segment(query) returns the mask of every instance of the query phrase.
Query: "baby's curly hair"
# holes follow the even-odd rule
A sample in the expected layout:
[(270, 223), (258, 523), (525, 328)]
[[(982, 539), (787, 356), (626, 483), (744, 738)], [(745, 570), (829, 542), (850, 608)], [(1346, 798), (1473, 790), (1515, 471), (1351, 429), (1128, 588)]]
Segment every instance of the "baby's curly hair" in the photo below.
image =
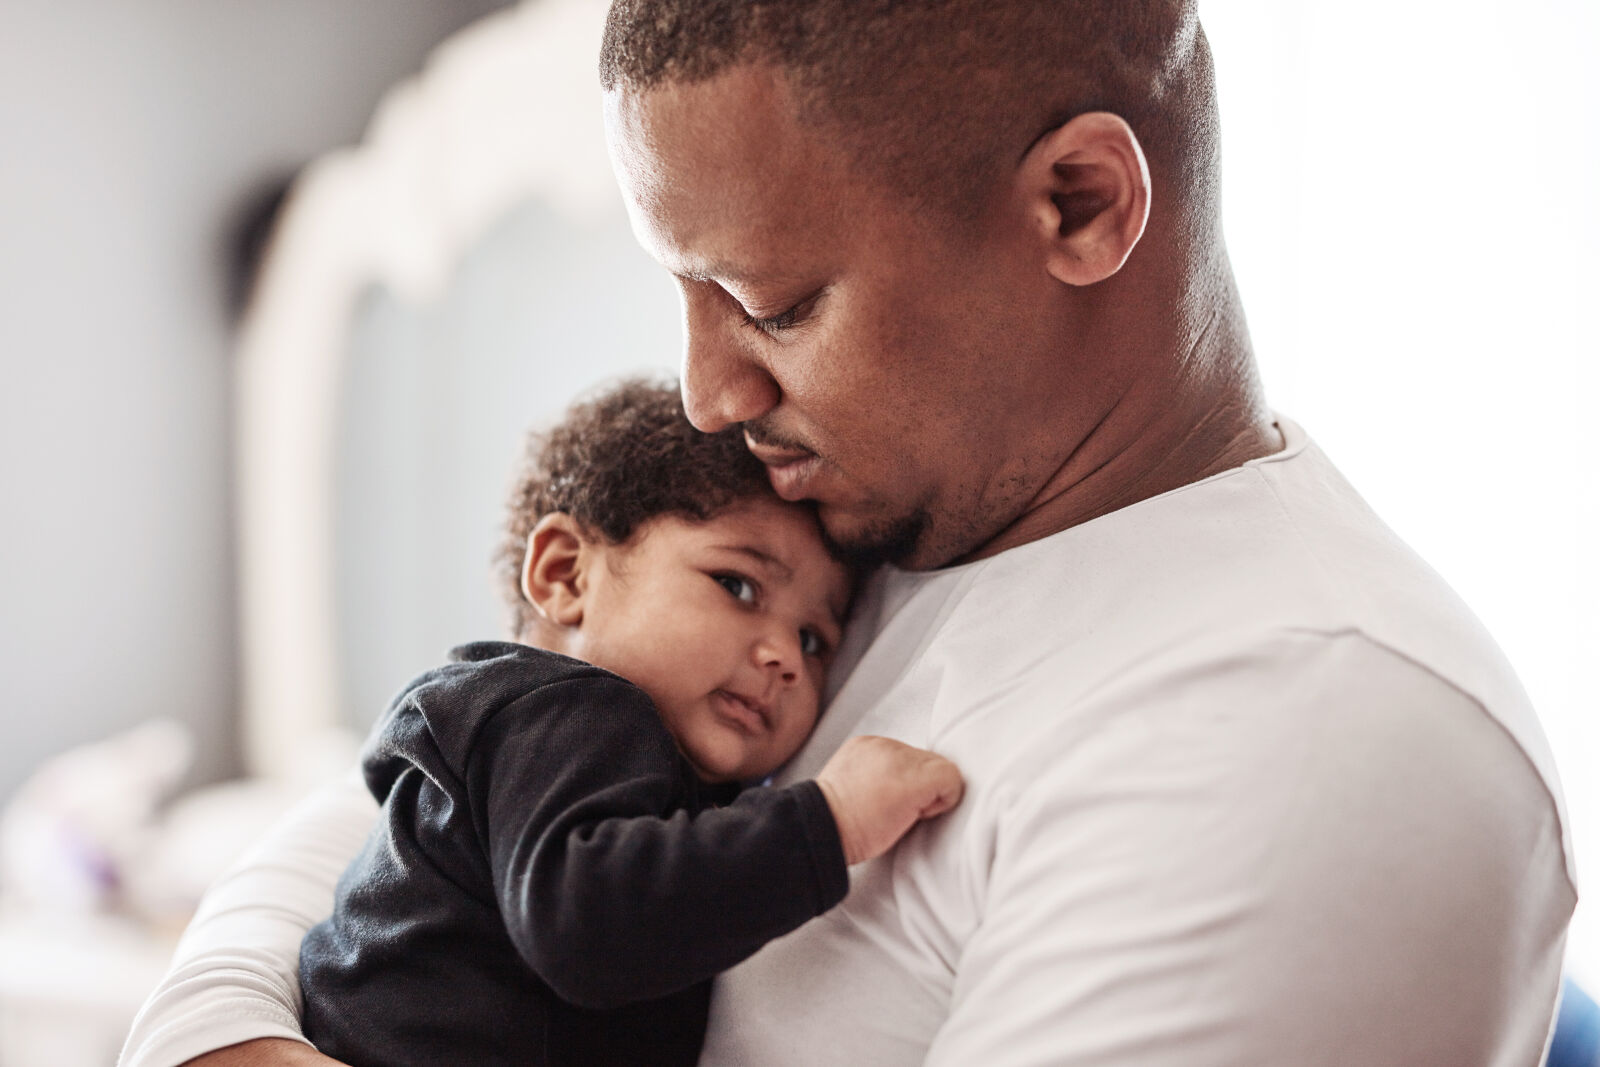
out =
[(593, 535), (613, 544), (625, 543), (647, 520), (670, 514), (704, 522), (734, 504), (754, 497), (777, 500), (761, 463), (750, 454), (737, 426), (710, 435), (693, 428), (684, 411), (678, 386), (673, 380), (627, 379), (574, 403), (555, 427), (529, 434), (509, 498), (503, 541), (495, 556), (496, 579), (508, 605), (513, 634), (522, 635), (538, 616), (521, 592), (521, 575), (529, 535), (543, 516), (555, 512), (567, 513)]

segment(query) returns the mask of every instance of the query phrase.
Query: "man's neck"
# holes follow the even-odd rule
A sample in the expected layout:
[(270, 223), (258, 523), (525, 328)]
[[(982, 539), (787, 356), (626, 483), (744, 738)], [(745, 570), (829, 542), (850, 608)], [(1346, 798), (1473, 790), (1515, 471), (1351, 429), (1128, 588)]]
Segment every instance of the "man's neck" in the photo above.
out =
[(1012, 522), (957, 563), (983, 559), (1086, 522), (1281, 450), (1284, 441), (1262, 396), (1240, 307), (1229, 286), (1226, 300), (1187, 338), (1176, 338), (1171, 350), (1182, 355), (1159, 361), (1168, 374), (1139, 376), (1086, 430), (1079, 431), (1049, 478)]

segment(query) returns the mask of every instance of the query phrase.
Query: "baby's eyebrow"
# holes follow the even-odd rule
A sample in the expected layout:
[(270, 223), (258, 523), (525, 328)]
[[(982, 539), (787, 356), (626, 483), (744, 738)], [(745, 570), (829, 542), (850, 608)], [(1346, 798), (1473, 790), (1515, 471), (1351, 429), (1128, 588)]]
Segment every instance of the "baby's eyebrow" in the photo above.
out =
[(794, 576), (793, 568), (780, 559), (753, 546), (740, 544), (725, 544), (716, 546), (720, 550), (741, 554), (748, 557), (782, 581), (791, 581)]

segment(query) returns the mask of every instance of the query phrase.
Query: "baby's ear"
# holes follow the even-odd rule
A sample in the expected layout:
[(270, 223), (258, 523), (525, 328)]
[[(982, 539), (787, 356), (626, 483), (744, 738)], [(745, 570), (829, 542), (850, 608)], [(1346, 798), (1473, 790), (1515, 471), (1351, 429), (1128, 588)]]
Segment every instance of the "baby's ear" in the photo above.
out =
[(579, 523), (568, 514), (557, 512), (542, 517), (529, 536), (522, 572), (522, 593), (528, 601), (542, 617), (556, 625), (574, 627), (581, 625), (583, 618), (583, 597), (587, 585), (585, 573), (591, 554), (584, 551), (589, 541)]

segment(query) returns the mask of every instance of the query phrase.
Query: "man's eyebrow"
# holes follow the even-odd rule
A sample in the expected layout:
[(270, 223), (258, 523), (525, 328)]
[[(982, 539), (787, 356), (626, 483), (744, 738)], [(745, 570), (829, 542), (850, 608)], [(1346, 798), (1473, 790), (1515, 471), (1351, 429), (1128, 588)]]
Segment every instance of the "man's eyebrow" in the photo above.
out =
[(670, 268), (675, 277), (683, 281), (724, 285), (798, 288), (816, 285), (816, 279), (821, 276), (818, 269), (795, 270), (792, 266), (767, 265), (755, 266), (743, 265), (720, 260), (680, 263)]
[(715, 262), (691, 268), (687, 267), (674, 271), (676, 277), (690, 282), (719, 284), (725, 281), (737, 284), (749, 283), (753, 276), (751, 272), (727, 263)]
[(794, 573), (792, 567), (780, 559), (754, 546), (742, 544), (723, 544), (715, 546), (719, 550), (733, 552), (747, 556), (772, 573), (782, 581), (792, 580)]

